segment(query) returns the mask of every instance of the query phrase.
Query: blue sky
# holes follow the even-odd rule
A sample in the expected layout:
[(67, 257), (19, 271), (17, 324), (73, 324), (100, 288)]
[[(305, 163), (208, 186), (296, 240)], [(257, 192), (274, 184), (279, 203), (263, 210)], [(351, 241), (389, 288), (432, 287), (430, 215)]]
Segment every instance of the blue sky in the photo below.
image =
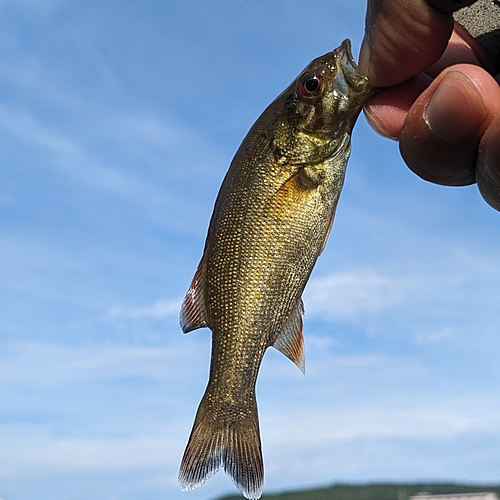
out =
[[(178, 308), (201, 255), (208, 222), (220, 182), (239, 143), (262, 110), (288, 85), (309, 61), (351, 38), (356, 54), (362, 39), (365, 3), (360, 0), (253, 0), (121, 1), (20, 0), (0, 2), (0, 148), (2, 159), (0, 190), (0, 499), (207, 500), (236, 490), (221, 472), (195, 492), (181, 493), (177, 485), (178, 466), (208, 374), (210, 331), (202, 330), (183, 336), (178, 325)], [(347, 481), (440, 479), (476, 482), (500, 482), (500, 339), (498, 323), (500, 304), (500, 215), (482, 201), (476, 187), (446, 188), (425, 183), (403, 166), (396, 143), (378, 137), (360, 118), (353, 137), (353, 151), (333, 231), (305, 292), (306, 376), (275, 350), (267, 352), (257, 386), (268, 492)]]

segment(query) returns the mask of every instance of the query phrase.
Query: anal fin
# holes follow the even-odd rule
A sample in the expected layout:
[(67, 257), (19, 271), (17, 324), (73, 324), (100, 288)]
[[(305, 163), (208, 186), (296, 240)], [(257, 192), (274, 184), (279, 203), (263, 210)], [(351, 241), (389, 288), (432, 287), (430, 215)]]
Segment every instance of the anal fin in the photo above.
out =
[(182, 303), (180, 314), (180, 325), (183, 332), (186, 333), (196, 329), (208, 326), (205, 305), (204, 293), (205, 279), (205, 270), (204, 259), (202, 258), (199, 264), (190, 286)]
[(302, 299), (299, 299), (296, 306), (279, 334), (273, 344), (273, 346), (292, 361), (299, 368), (301, 372), (305, 374), (305, 356), (303, 334), (303, 327), (302, 316), (304, 312), (304, 308)]

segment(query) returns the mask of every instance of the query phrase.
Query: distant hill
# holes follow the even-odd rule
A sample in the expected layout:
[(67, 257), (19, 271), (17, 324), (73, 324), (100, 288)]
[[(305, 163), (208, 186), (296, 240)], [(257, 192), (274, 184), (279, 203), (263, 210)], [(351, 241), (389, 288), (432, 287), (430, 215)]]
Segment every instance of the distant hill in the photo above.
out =
[[(264, 494), (261, 500), (406, 500), (411, 496), (423, 492), (434, 494), (470, 493), (479, 492), (495, 492), (500, 498), (500, 485), (490, 486), (456, 484), (450, 483), (414, 483), (408, 484), (374, 483), (372, 484), (360, 485), (338, 484), (328, 487), (317, 489), (281, 493), (275, 494)], [(240, 500), (244, 497), (240, 495), (224, 496), (221, 500)]]

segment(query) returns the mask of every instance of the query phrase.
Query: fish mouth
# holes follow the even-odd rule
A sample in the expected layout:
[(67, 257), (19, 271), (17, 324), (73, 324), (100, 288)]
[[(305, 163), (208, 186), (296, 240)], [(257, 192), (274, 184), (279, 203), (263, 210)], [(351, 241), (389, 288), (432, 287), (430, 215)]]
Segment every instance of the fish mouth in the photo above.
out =
[(359, 69), (356, 62), (355, 61), (352, 54), (352, 47), (350, 39), (345, 39), (341, 44), (339, 48), (337, 49), (342, 52), (343, 52), (349, 64), (352, 68), (358, 72), (359, 72)]
[(346, 81), (351, 88), (357, 93), (365, 93), (369, 91), (369, 88), (367, 82), (367, 78), (360, 70), (352, 55), (351, 43), (349, 39), (345, 39), (336, 50), (336, 58), (338, 66), (341, 70)]

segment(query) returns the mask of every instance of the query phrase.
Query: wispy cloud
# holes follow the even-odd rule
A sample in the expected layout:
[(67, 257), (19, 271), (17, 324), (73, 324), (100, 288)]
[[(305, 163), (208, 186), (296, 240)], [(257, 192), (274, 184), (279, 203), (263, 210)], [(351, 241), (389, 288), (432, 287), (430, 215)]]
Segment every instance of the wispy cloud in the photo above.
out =
[(85, 473), (92, 472), (108, 473), (145, 469), (163, 469), (176, 467), (185, 439), (165, 436), (106, 438), (95, 439), (89, 438), (63, 438), (50, 435), (47, 428), (23, 425), (4, 427), (0, 433), (0, 442), (4, 452), (0, 458), (0, 476), (5, 478), (28, 477), (43, 474)]
[(60, 172), (69, 175), (90, 186), (105, 189), (124, 196), (129, 196), (137, 191), (138, 185), (138, 180), (101, 163), (97, 160), (88, 156), (83, 145), (74, 140), (66, 133), (52, 128), (38, 118), (32, 113), (25, 110), (13, 108), (4, 103), (0, 103), (0, 130), (14, 136), (22, 143), (39, 149), (44, 153), (50, 155), (52, 161), (46, 164), (50, 167), (55, 168)]
[[(128, 114), (112, 115), (96, 110), (101, 116), (99, 129), (93, 122), (83, 129), (61, 129), (47, 123), (33, 111), (26, 108), (0, 102), (0, 132), (10, 136), (28, 150), (34, 158), (44, 159), (34, 161), (33, 168), (52, 171), (77, 188), (96, 189), (137, 207), (147, 215), (147, 219), (157, 224), (191, 232), (195, 221), (205, 228), (218, 184), (227, 166), (215, 149), (201, 134), (180, 124), (175, 124), (151, 116)], [(101, 154), (101, 144), (104, 140), (110, 149), (116, 152), (115, 162), (111, 162)], [(206, 194), (207, 181), (211, 188), (211, 196), (200, 201), (199, 192)]]
[(472, 432), (497, 434), (500, 430), (500, 418), (490, 414), (482, 415), (475, 410), (468, 409), (465, 400), (458, 405), (440, 404), (436, 400), (424, 407), (390, 408), (365, 408), (361, 411), (343, 410), (329, 407), (326, 411), (307, 412), (289, 415), (287, 419), (266, 417), (266, 425), (270, 427), (269, 440), (273, 445), (280, 446), (287, 442), (289, 436), (295, 436), (295, 444), (302, 440), (302, 447), (312, 442), (319, 444), (326, 441), (351, 441), (360, 439), (399, 438), (412, 439), (449, 438)]
[(74, 288), (74, 280), (79, 273), (85, 273), (88, 268), (88, 259), (72, 254), (66, 250), (56, 247), (47, 241), (37, 239), (30, 235), (17, 236), (0, 235), (0, 246), (2, 250), (2, 258), (0, 262), (0, 270), (2, 277), (1, 287), (6, 290), (43, 298), (50, 298), (66, 303), (83, 303), (81, 291)]
[(320, 316), (330, 320), (350, 320), (364, 314), (375, 314), (406, 299), (410, 293), (414, 293), (420, 282), (417, 278), (385, 276), (373, 270), (364, 270), (366, 271), (345, 272), (334, 274), (321, 278), (315, 278), (308, 284), (304, 296), (307, 313), (313, 315)]
[(9, 345), (0, 369), (0, 379), (9, 380), (17, 374), (25, 373), (36, 381), (36, 373), (44, 373), (44, 379), (56, 378), (60, 375), (71, 376), (106, 376), (104, 377), (135, 375), (140, 373), (155, 377), (164, 377), (173, 376), (178, 368), (191, 357), (196, 357), (203, 354), (204, 349), (197, 340), (202, 336), (183, 336), (179, 335), (171, 338), (180, 340), (167, 347), (153, 347), (126, 345), (104, 344), (91, 344), (73, 347), (60, 344), (44, 343), (13, 343)]
[(454, 328), (450, 326), (444, 326), (444, 327), (427, 332), (421, 331), (417, 332), (414, 337), (417, 344), (426, 345), (434, 344), (440, 342), (453, 336), (455, 332)]
[[(446, 255), (446, 248), (441, 249), (445, 257), (427, 262), (427, 267), (420, 265), (416, 267), (406, 266), (398, 273), (398, 266), (389, 273), (375, 268), (358, 271), (345, 271), (312, 279), (305, 290), (304, 299), (307, 318), (324, 320), (337, 324), (349, 324), (365, 334), (376, 337), (391, 335), (400, 338), (411, 339), (413, 343), (422, 346), (436, 345), (442, 343), (452, 344), (463, 349), (487, 350), (495, 341), (492, 329), (500, 302), (500, 296), (497, 285), (499, 272), (498, 259), (494, 252), (482, 254), (468, 244), (454, 246), (452, 254)], [(475, 331), (473, 346), (470, 342), (470, 331)]]
[(175, 315), (179, 314), (181, 299), (177, 299), (175, 300), (158, 300), (148, 306), (126, 308), (122, 306), (115, 306), (108, 313), (107, 318), (111, 319), (124, 318), (134, 320), (150, 319), (151, 320), (160, 320)]
[[(225, 171), (227, 166), (223, 161), (222, 155), (215, 147), (201, 132), (178, 121), (174, 122), (164, 115), (161, 119), (151, 114), (123, 113), (117, 116), (108, 117), (103, 131), (136, 157), (147, 159), (148, 164), (161, 170), (164, 176), (183, 181), (195, 189), (201, 180), (220, 181), (220, 173)], [(194, 184), (192, 176), (198, 181)], [(190, 171), (189, 177), (185, 174)]]

